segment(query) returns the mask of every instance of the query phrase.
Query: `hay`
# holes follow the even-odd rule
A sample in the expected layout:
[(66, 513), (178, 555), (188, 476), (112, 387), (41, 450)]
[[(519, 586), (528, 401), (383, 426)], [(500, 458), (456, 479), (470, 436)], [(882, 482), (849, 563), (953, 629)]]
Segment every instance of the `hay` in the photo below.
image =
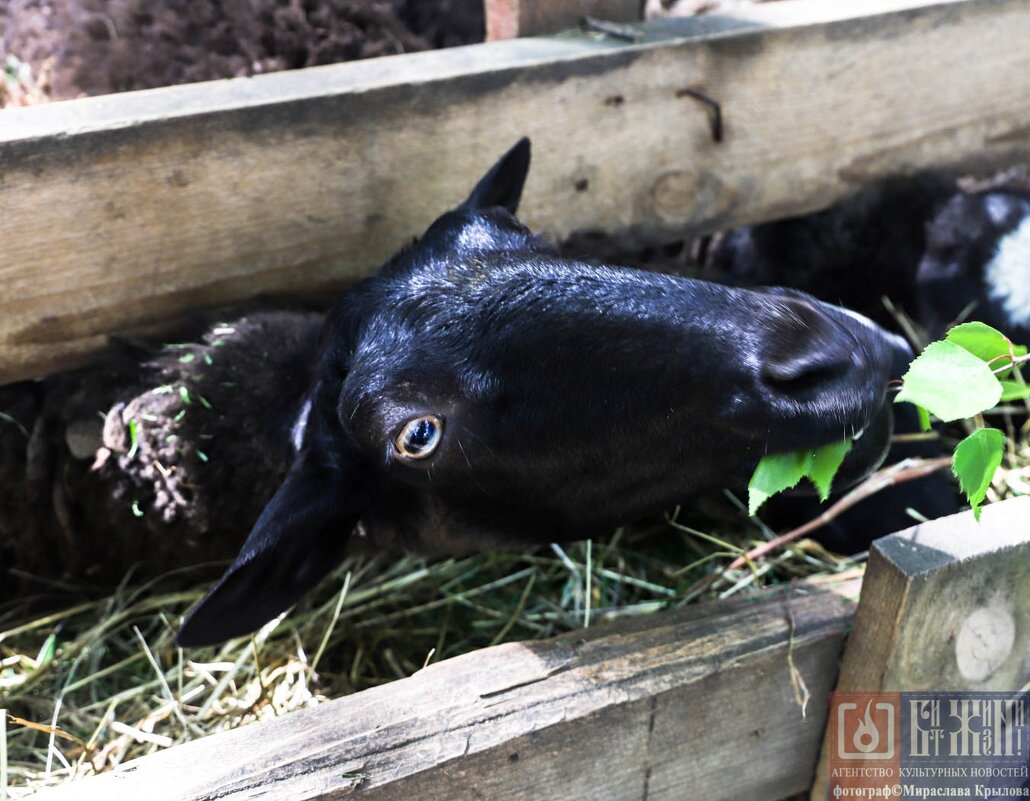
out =
[[(620, 616), (645, 614), (705, 598), (725, 597), (812, 575), (854, 572), (864, 558), (837, 558), (806, 539), (764, 561), (708, 579), (749, 548), (773, 534), (741, 514), (725, 524), (739, 532), (703, 531), (680, 521), (675, 513), (646, 531), (621, 529), (605, 539), (520, 553), (491, 553), (433, 562), (417, 558), (352, 557), (296, 608), (255, 635), (214, 647), (183, 652), (173, 644), (174, 627), (188, 607), (200, 598), (207, 585), (199, 583), (200, 568), (179, 571), (134, 587), (130, 579), (114, 594), (0, 630), (0, 707), (7, 708), (7, 793), (12, 800), (77, 777), (108, 770), (125, 761), (211, 733), (316, 705), (328, 699), (408, 676), (429, 663), (506, 641), (544, 638)], [(691, 591), (706, 580), (703, 592)]]

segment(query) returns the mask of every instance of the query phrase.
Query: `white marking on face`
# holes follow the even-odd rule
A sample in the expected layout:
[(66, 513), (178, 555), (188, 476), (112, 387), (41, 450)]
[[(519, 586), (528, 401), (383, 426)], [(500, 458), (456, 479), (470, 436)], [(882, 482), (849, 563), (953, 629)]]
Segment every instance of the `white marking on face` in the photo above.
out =
[(1030, 215), (1022, 221), (1020, 225), (1000, 240), (993, 258), (985, 267), (984, 276), (990, 298), (1001, 303), (1010, 321), (1021, 326), (1030, 325)]
[(464, 226), (459, 233), (457, 246), (459, 250), (473, 250), (487, 248), (494, 243), (493, 231), (477, 221), (471, 224)]
[(303, 404), (291, 430), (291, 439), (295, 452), (300, 452), (311, 409), (312, 403), (309, 397)]

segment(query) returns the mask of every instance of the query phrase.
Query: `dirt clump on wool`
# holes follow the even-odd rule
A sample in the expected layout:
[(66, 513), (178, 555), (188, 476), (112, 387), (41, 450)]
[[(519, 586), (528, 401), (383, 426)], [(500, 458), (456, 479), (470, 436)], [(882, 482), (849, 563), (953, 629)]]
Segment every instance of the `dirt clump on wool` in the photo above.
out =
[(232, 557), (285, 474), (292, 457), (290, 430), (316, 364), (321, 313), (274, 311), (213, 323), (192, 341), (168, 346), (140, 362), (140, 353), (123, 352), (102, 365), (36, 382), (25, 382), (0, 389), (0, 603), (69, 591), (85, 593), (112, 588), (130, 572), (141, 578), (179, 567)]

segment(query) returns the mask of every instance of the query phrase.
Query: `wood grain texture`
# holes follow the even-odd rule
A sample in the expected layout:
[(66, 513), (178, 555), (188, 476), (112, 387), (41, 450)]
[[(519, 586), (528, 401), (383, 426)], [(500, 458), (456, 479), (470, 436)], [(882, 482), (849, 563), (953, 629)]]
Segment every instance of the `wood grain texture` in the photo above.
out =
[[(1030, 157), (1030, 5), (1024, 0), (957, 0), (913, 6), (913, 0), (899, 0), (904, 10), (798, 24), (797, 0), (770, 3), (761, 21), (715, 16), (648, 23), (646, 40), (635, 44), (588, 36), (508, 41), (241, 79), (3, 110), (0, 120), (0, 384), (81, 363), (104, 346), (110, 334), (173, 319), (189, 307), (210, 307), (265, 293), (331, 291), (365, 274), (466, 194), (475, 179), (521, 134), (534, 137), (534, 161), (522, 206), (527, 224), (554, 238), (597, 231), (651, 243), (821, 207), (881, 176), (931, 167), (988, 167)], [(712, 141), (708, 107), (683, 90), (698, 89), (723, 104), (725, 140)]]
[[(877, 541), (872, 547), (858, 611), (846, 647), (837, 691), (983, 690), (988, 691), (1015, 691), (1030, 684), (1030, 497), (1021, 497), (985, 507), (978, 524), (970, 511), (922, 524)], [(824, 745), (818, 777), (811, 796), (814, 801), (826, 798), (828, 753)]]
[[(40, 797), (41, 801), (138, 799), (187, 801), (268, 798), (297, 800), (350, 798), (431, 801), (561, 799), (751, 799), (772, 801), (806, 788), (812, 774), (844, 632), (853, 612), (852, 588), (800, 584), (757, 600), (724, 602), (658, 614), (573, 633), (549, 641), (501, 645), (434, 664), (411, 677), (281, 718), (183, 745), (127, 764), (112, 774), (78, 782)], [(792, 663), (812, 694), (805, 714), (795, 697), (791, 676)]]
[(642, 0), (485, 0), (486, 39), (492, 41), (559, 32), (578, 25), (585, 15), (608, 21), (626, 23), (639, 21), (642, 17)]

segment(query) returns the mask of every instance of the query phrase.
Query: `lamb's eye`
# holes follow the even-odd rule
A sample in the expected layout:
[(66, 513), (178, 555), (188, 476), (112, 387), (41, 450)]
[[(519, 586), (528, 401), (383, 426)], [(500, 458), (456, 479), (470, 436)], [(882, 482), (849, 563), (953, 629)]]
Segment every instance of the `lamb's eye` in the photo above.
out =
[(443, 420), (435, 415), (425, 415), (413, 419), (406, 423), (394, 442), (395, 449), (398, 454), (409, 459), (421, 459), (432, 455), (438, 447), (442, 438)]

